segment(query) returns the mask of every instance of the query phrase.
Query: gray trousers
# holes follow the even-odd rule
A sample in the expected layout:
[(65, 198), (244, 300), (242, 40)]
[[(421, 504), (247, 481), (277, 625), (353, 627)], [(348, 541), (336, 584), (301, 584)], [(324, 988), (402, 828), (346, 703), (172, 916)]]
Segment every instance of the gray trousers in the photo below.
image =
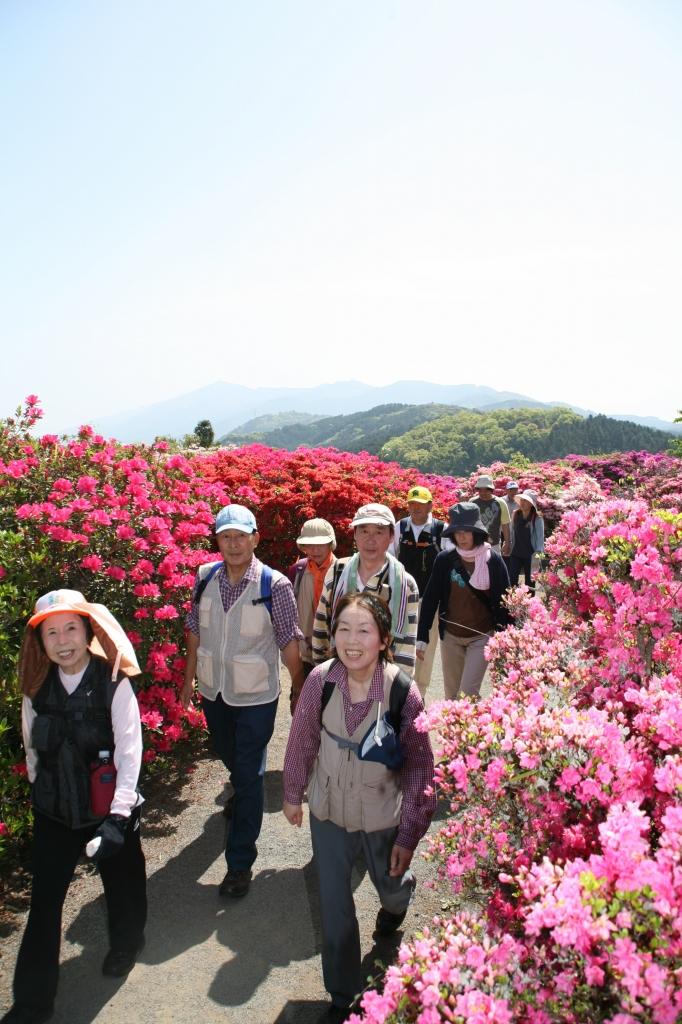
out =
[(455, 636), (446, 630), (441, 643), (441, 655), (445, 697), (452, 700), (457, 699), (461, 695), (475, 698), (479, 696), (482, 682), (486, 671), (485, 649), (490, 638), (489, 636), (475, 636), (468, 638)]
[(407, 909), (416, 883), (410, 869), (402, 877), (390, 877), (388, 873), (390, 856), (398, 829), (392, 828), (369, 833), (361, 831), (349, 832), (329, 821), (321, 821), (310, 815), (311, 837), (320, 890), (320, 907), (323, 943), (322, 954), (323, 980), (335, 1006), (348, 1007), (365, 984), (361, 971), (361, 947), (351, 881), (352, 869), (361, 852), (364, 856), (370, 877), (379, 895), (382, 907), (393, 914), (400, 914)]

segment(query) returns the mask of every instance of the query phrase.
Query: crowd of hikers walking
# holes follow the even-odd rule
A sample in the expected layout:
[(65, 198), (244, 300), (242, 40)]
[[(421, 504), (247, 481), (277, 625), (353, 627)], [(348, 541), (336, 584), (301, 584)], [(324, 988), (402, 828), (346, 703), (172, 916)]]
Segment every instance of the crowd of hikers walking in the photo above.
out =
[[(451, 506), (447, 523), (433, 517), (430, 490), (417, 484), (407, 493), (407, 515), (396, 523), (392, 510), (379, 502), (360, 506), (352, 520), (355, 554), (337, 560), (335, 528), (323, 518), (305, 521), (296, 540), (302, 556), (285, 575), (262, 563), (255, 554), (260, 538), (254, 513), (237, 503), (222, 508), (215, 519), (215, 540), (220, 558), (199, 568), (186, 621), (186, 670), (180, 697), (186, 707), (197, 692), (215, 752), (225, 765), (233, 793), (223, 811), (227, 819), (226, 872), (218, 891), (226, 900), (249, 893), (263, 818), (265, 761), (280, 694), (280, 658), (290, 674), (292, 723), (283, 767), (283, 811), (290, 824), (301, 827), (305, 796), (319, 886), (324, 984), (332, 999), (323, 1019), (343, 1022), (362, 985), (360, 939), (351, 883), (352, 866), (362, 855), (380, 900), (374, 935), (390, 935), (401, 929), (415, 885), (411, 859), (434, 814), (433, 757), (428, 735), (414, 727), (424, 705), (439, 639), (446, 699), (478, 698), (485, 671), (485, 647), (491, 635), (509, 622), (503, 595), (521, 574), (531, 587), (533, 561), (543, 553), (544, 531), (537, 495), (509, 480), (504, 499), (495, 495), (492, 478), (484, 474), (476, 481), (476, 497)], [(130, 679), (141, 672), (123, 628), (103, 605), (90, 603), (80, 592), (62, 589), (41, 596), (26, 627), (18, 674), (23, 695), (22, 728), (34, 810), (31, 905), (15, 968), (13, 1005), (0, 1024), (39, 1024), (52, 1016), (58, 981), (62, 907), (79, 858), (84, 854), (98, 865), (104, 888), (110, 947), (101, 965), (104, 976), (126, 977), (144, 945), (146, 914), (145, 862), (140, 839), (142, 736), (138, 706)]]

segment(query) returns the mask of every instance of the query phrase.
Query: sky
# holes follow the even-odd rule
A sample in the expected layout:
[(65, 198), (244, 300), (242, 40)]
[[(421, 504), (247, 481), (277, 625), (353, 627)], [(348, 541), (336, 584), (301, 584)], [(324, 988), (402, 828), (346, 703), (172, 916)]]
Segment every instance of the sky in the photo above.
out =
[(220, 380), (250, 386), (308, 386), (351, 378), (380, 385), (404, 378), (488, 386), (601, 411), (673, 418), (682, 406), (682, 60), (682, 5), (676, 0), (481, 0), (184, 0), (87, 0), (4, 0), (0, 6), (0, 330), (2, 357), (0, 416), (8, 416), (29, 392), (41, 396), (47, 429), (58, 431), (92, 418), (151, 404)]

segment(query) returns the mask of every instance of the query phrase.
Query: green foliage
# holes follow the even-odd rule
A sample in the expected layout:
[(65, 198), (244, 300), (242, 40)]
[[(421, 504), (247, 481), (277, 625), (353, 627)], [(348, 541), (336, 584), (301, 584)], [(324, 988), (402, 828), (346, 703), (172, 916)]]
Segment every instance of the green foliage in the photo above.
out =
[(220, 444), (234, 443), (234, 435), (241, 437), (248, 435), (260, 438), (265, 434), (285, 427), (303, 424), (307, 425), (320, 420), (322, 416), (318, 414), (299, 412), (291, 410), (272, 414), (265, 414), (249, 420), (230, 431), (219, 440)]
[(497, 409), (491, 412), (463, 411), (422, 424), (400, 437), (396, 437), (384, 444), (379, 453), (381, 459), (394, 460), (403, 465), (413, 465), (425, 472), (456, 475), (469, 473), (478, 466), (500, 461), (519, 466), (524, 461), (540, 461), (561, 458), (570, 453), (594, 455), (617, 451), (642, 450), (657, 452), (665, 450), (671, 435), (649, 428), (599, 415), (585, 418), (566, 408)]
[(320, 418), (311, 423), (296, 423), (276, 430), (247, 435), (230, 434), (224, 439), (232, 444), (262, 443), (272, 447), (293, 450), (300, 446), (319, 447), (334, 447), (343, 451), (354, 452), (366, 451), (375, 455), (388, 440), (403, 434), (416, 426), (453, 412), (458, 407), (440, 404), (410, 405), (396, 403), (378, 406), (369, 410), (348, 415)]
[[(676, 437), (671, 442), (668, 448), (668, 452), (673, 455), (678, 457), (682, 457), (682, 437)], [(679, 410), (679, 416), (675, 418), (673, 422), (678, 423), (682, 423), (682, 410)]]
[(203, 419), (197, 423), (194, 429), (194, 433), (198, 439), (200, 446), (206, 448), (211, 447), (214, 443), (214, 431), (211, 422), (207, 419)]

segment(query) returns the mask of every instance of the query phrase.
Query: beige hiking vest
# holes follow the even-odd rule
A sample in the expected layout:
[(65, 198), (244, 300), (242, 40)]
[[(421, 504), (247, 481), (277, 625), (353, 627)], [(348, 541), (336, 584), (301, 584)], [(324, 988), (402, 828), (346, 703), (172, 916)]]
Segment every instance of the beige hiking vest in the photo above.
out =
[[(308, 800), (310, 812), (319, 820), (328, 820), (350, 832), (359, 830), (371, 832), (398, 826), (400, 819), (402, 797), (399, 774), (376, 762), (359, 760), (354, 751), (340, 748), (322, 727), (318, 754), (308, 785)], [(340, 688), (336, 685), (323, 714), (323, 725), (332, 733), (359, 743), (376, 720), (378, 702), (374, 701), (371, 710), (351, 737), (347, 731)], [(392, 683), (399, 669), (394, 665), (386, 665), (384, 671), (384, 697), (381, 714), (388, 709)], [(328, 672), (331, 661), (325, 664)]]
[[(260, 598), (260, 567), (256, 579), (249, 584), (227, 613), (224, 610), (216, 574), (212, 577), (202, 595), (199, 606), (199, 647), (197, 653), (197, 680), (199, 692), (209, 700), (215, 700), (219, 693), (226, 704), (237, 706), (260, 705), (274, 701), (279, 696), (279, 651), (269, 613), (264, 604), (252, 602)], [(273, 570), (273, 584), (282, 575)], [(200, 567), (199, 574), (210, 569), (208, 565)]]

